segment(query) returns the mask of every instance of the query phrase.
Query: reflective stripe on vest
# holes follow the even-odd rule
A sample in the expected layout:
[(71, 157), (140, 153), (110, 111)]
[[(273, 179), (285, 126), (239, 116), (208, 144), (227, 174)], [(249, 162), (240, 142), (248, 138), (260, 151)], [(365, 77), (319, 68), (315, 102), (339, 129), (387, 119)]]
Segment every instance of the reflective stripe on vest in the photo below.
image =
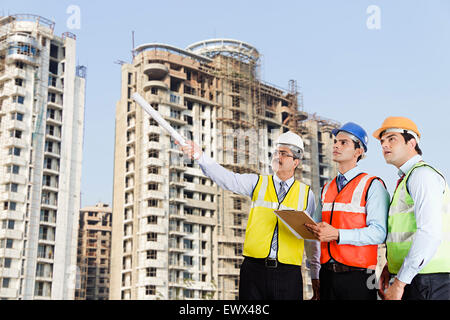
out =
[[(351, 180), (338, 193), (336, 178), (324, 186), (321, 197), (322, 205), (322, 221), (326, 222), (338, 229), (354, 229), (367, 227), (366, 220), (366, 195), (373, 180), (378, 178), (365, 173), (361, 173)], [(340, 245), (335, 241), (330, 242), (321, 242), (321, 264), (326, 263), (332, 258), (338, 262), (350, 266), (374, 269), (377, 263), (377, 245), (356, 246), (352, 245)]]
[[(435, 171), (442, 176), (437, 170), (422, 161), (417, 163), (405, 176), (396, 189), (393, 195), (389, 213), (388, 224), (388, 234), (386, 242), (387, 248), (387, 258), (389, 271), (394, 274), (398, 273), (402, 265), (405, 258), (409, 252), (417, 230), (417, 226), (414, 211), (415, 205), (413, 200), (407, 189), (407, 181), (413, 170), (419, 167), (427, 166)], [(443, 198), (442, 209), (442, 239), (441, 243), (432, 259), (423, 267), (419, 273), (424, 274), (429, 273), (450, 272), (450, 191), (446, 182)]]
[(265, 258), (269, 255), (273, 234), (278, 223), (278, 248), (277, 257), (279, 262), (295, 265), (301, 265), (303, 256), (304, 246), (304, 240), (296, 238), (284, 223), (277, 218), (273, 211), (276, 210), (299, 210), (304, 211), (307, 207), (308, 202), (309, 186), (298, 181), (294, 181), (281, 204), (279, 203), (272, 176), (263, 176), (261, 175), (253, 193), (252, 204), (246, 229), (243, 256), (258, 258)]

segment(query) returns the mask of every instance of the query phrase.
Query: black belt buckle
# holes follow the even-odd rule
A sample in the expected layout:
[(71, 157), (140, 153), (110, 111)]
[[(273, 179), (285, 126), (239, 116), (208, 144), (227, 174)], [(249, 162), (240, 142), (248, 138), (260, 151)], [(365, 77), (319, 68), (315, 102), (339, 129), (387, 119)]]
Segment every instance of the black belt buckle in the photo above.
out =
[(265, 261), (265, 266), (268, 268), (277, 268), (277, 261), (276, 259), (266, 258)]
[(339, 265), (335, 263), (331, 263), (330, 265), (331, 267), (331, 271), (336, 272), (341, 272), (342, 270), (343, 269), (339, 268)]

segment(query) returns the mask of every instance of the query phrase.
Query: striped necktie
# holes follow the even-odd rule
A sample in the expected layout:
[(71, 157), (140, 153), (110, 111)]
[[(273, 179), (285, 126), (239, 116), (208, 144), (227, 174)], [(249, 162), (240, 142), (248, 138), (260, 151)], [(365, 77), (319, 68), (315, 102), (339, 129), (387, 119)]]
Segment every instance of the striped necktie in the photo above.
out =
[(344, 175), (340, 174), (339, 174), (337, 178), (338, 191), (341, 191), (343, 187), (344, 187), (346, 183), (346, 179)]
[[(277, 245), (278, 241), (278, 227), (277, 225), (274, 231), (274, 236), (272, 242), (271, 249), (271, 253), (269, 256), (269, 257), (274, 258), (276, 258)], [(286, 182), (282, 181), (280, 183), (280, 188), (278, 194), (278, 199), (280, 203), (283, 201), (287, 193), (287, 186)]]
[(282, 181), (280, 183), (280, 188), (279, 192), (278, 199), (280, 203), (284, 200), (284, 196), (285, 198), (287, 191), (287, 187), (286, 189), (287, 185), (286, 182)]

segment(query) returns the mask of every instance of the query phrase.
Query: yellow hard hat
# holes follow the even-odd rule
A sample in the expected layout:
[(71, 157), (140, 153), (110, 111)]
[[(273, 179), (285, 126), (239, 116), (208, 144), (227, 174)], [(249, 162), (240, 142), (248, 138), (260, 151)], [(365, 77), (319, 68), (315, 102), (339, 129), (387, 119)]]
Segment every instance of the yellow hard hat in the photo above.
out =
[(387, 117), (384, 121), (381, 127), (373, 133), (373, 137), (379, 140), (381, 139), (380, 134), (387, 130), (400, 132), (405, 130), (409, 133), (413, 135), (418, 142), (420, 137), (420, 133), (416, 125), (413, 121), (408, 118), (404, 117)]

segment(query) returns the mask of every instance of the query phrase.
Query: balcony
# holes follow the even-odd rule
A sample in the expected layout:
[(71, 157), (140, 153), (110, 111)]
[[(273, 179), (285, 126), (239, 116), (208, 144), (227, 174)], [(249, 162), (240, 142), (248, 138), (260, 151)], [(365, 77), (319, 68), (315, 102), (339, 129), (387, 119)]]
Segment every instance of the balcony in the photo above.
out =
[(152, 89), (150, 88), (156, 88), (168, 91), (169, 89), (168, 85), (165, 82), (157, 80), (149, 80), (144, 83), (143, 90), (146, 92), (150, 90)]
[(144, 66), (144, 73), (152, 80), (160, 80), (164, 78), (168, 73), (169, 72), (168, 67), (163, 64), (159, 63), (149, 63)]

